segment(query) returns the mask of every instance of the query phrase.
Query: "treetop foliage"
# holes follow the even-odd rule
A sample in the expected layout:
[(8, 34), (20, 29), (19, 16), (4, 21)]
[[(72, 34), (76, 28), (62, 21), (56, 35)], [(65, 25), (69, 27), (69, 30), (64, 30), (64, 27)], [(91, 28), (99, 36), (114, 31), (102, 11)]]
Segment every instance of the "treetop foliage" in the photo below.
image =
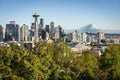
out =
[(92, 51), (87, 51), (83, 52), (86, 54), (79, 56), (74, 52), (70, 50), (72, 49), (65, 43), (59, 40), (56, 41), (53, 42), (55, 43), (49, 43), (43, 42), (35, 44), (37, 45), (31, 50), (33, 51), (29, 51), (23, 46), (18, 46), (11, 43), (10, 46), (11, 47), (0, 47), (0, 80), (112, 80), (119, 80), (120, 78), (120, 46), (115, 45), (111, 45), (107, 47), (104, 54), (98, 58), (98, 55), (96, 58), (95, 52), (91, 50)]

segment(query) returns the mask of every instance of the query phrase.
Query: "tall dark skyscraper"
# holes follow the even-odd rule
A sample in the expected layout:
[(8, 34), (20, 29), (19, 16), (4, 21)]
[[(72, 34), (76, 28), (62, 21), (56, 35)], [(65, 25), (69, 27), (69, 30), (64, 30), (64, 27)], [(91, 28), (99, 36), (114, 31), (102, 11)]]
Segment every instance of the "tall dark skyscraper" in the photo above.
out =
[(20, 42), (20, 26), (17, 24), (16, 24), (14, 32), (15, 36), (14, 34), (15, 37), (15, 40)]
[(42, 17), (40, 20), (39, 29), (44, 29), (44, 19)]
[(0, 27), (0, 41), (3, 41), (3, 28), (1, 24)]
[(46, 25), (45, 27), (45, 31), (49, 33), (49, 25)]
[(34, 31), (35, 29), (35, 23), (31, 23), (31, 30)]

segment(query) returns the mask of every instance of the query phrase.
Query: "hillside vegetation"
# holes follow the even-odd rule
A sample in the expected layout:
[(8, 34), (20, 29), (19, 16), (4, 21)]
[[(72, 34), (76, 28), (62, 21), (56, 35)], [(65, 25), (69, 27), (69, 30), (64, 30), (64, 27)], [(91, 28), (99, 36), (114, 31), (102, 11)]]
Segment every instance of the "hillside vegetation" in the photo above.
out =
[(78, 56), (75, 52), (71, 51), (70, 47), (63, 42), (61, 41), (57, 41), (53, 43), (40, 42), (42, 43), (36, 43), (36, 47), (34, 47), (32, 51), (28, 51), (27, 49), (22, 46), (18, 46), (11, 43), (10, 46), (11, 47), (0, 47), (0, 80), (120, 80), (120, 46), (115, 45), (111, 45), (106, 48), (105, 52), (102, 56), (98, 57), (95, 57), (92, 53), (81, 55), (83, 56)]

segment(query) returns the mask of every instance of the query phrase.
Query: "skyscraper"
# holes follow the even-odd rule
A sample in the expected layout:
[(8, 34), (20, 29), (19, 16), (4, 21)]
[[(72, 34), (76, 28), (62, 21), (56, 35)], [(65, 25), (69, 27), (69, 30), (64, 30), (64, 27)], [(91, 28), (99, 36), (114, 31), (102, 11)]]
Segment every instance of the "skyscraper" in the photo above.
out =
[(45, 27), (45, 31), (49, 33), (49, 25), (46, 25)]
[(50, 24), (50, 37), (53, 38), (54, 36), (55, 31), (54, 27), (54, 23), (53, 20)]
[(3, 41), (3, 28), (1, 24), (0, 27), (0, 42)]
[(42, 29), (40, 30), (44, 29), (44, 19), (42, 17), (40, 20), (39, 29)]
[(42, 35), (44, 28), (44, 19), (42, 17), (40, 20), (38, 31), (38, 35), (40, 38), (43, 34)]
[(75, 30), (72, 34), (72, 41), (75, 42), (80, 42), (81, 40), (81, 34), (79, 30)]
[(61, 26), (59, 24), (58, 27), (55, 28), (55, 38), (59, 39), (62, 38), (63, 32), (63, 30)]
[(81, 41), (85, 43), (86, 43), (87, 35), (86, 33), (82, 33), (81, 36)]
[(101, 40), (103, 40), (105, 36), (104, 37), (104, 32), (98, 32), (98, 39), (100, 44)]
[(20, 27), (17, 23), (14, 29), (14, 39), (19, 42), (20, 42)]
[(38, 40), (38, 17), (41, 16), (37, 13), (33, 14), (33, 16), (35, 20), (35, 24), (34, 37), (34, 41), (37, 42), (38, 42), (39, 38)]
[(34, 31), (35, 29), (35, 23), (31, 23), (31, 30)]
[(19, 37), (19, 29), (20, 29), (18, 24), (15, 24), (15, 21), (10, 21), (9, 24), (6, 24), (5, 39), (5, 41), (13, 40), (13, 39), (17, 41), (20, 39), (18, 39)]
[(46, 34), (45, 30), (42, 30), (41, 35), (41, 39), (45, 40), (46, 38)]
[(28, 33), (29, 28), (28, 30), (28, 25), (23, 24), (21, 27), (20, 31), (21, 35), (21, 41), (28, 41), (29, 31)]

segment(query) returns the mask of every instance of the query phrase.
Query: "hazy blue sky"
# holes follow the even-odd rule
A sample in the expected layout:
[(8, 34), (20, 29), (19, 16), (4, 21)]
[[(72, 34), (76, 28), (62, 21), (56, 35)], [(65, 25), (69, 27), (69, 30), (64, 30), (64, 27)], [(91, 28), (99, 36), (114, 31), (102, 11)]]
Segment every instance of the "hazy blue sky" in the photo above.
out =
[(119, 29), (120, 31), (120, 0), (0, 0), (0, 24), (4, 25), (7, 23), (9, 23), (9, 20), (15, 20), (17, 24), (21, 25), (25, 23), (26, 24), (30, 26), (32, 21), (33, 23), (34, 21), (34, 20), (32, 16), (35, 12), (38, 12), (40, 15), (40, 17), (44, 18), (45, 22), (45, 24), (49, 24), (52, 20), (53, 21), (55, 22), (55, 26), (60, 25), (65, 29), (77, 29), (88, 24), (95, 24), (101, 29)]

